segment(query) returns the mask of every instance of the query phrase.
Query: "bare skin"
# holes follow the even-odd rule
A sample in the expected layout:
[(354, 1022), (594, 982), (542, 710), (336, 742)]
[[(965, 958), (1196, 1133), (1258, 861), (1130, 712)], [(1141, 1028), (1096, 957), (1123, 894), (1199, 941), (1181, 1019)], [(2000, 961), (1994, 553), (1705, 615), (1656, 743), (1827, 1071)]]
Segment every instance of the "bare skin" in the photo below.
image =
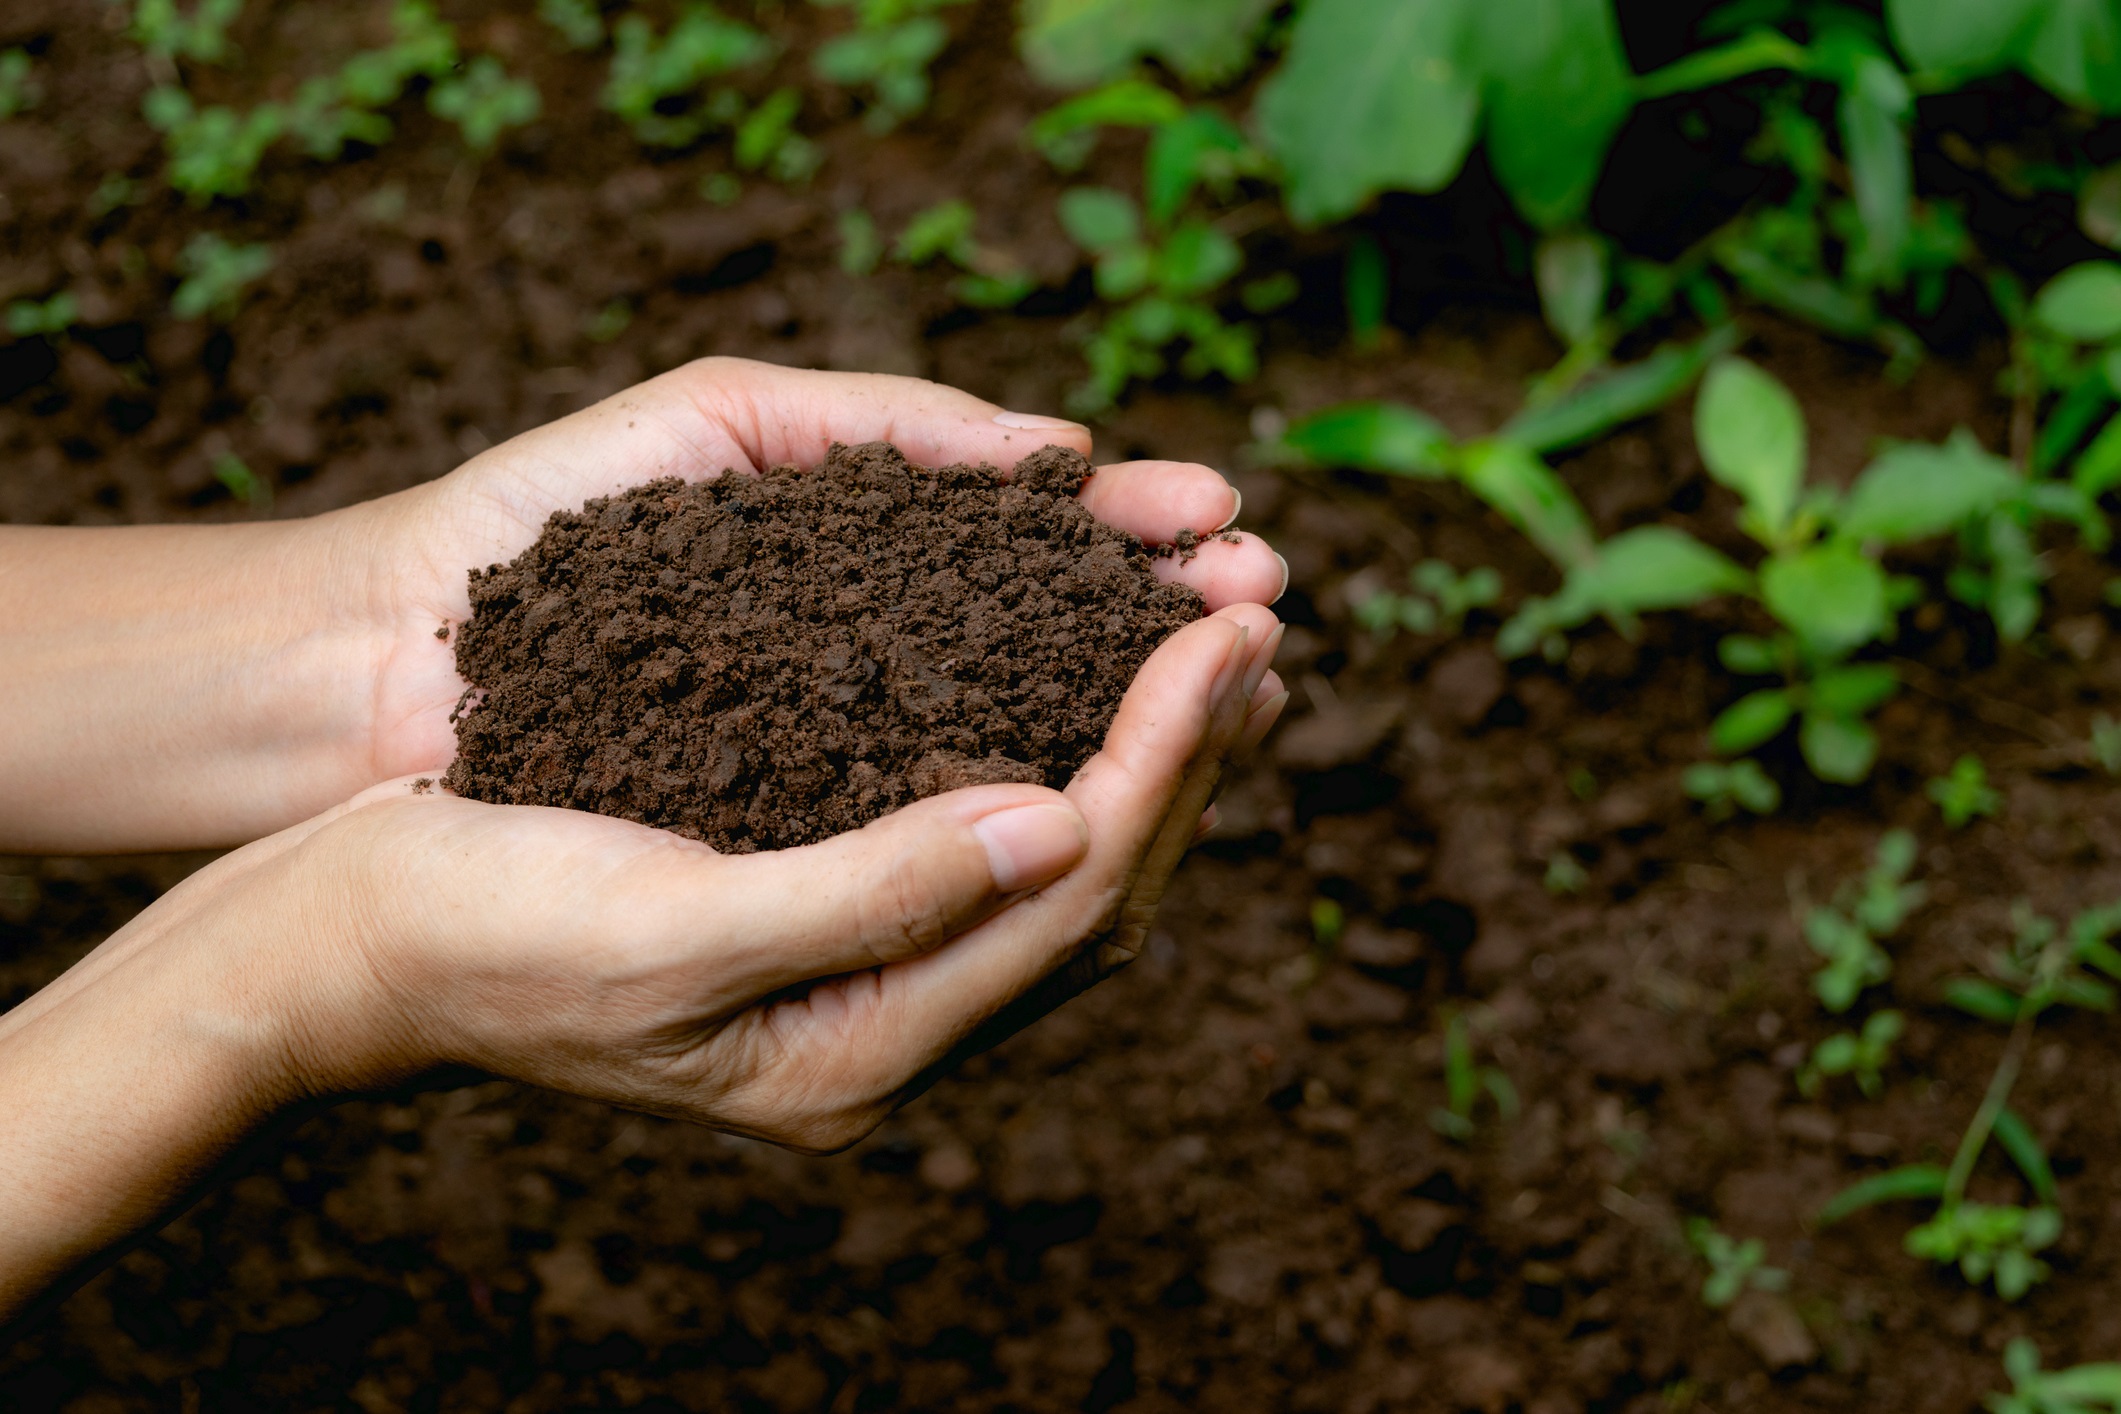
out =
[[(1215, 543), (1172, 573), (1201, 589), (1214, 613), (1168, 640), (1136, 678), (1102, 749), (1063, 792), (1010, 784), (952, 792), (804, 850), (734, 857), (628, 822), (575, 812), (486, 805), (409, 787), (450, 758), (448, 712), (464, 688), (435, 629), (469, 614), (464, 572), (524, 549), (552, 510), (649, 478), (819, 461), (829, 441), (893, 440), (917, 460), (1013, 462), (1050, 441), (1090, 451), (1085, 428), (1013, 414), (934, 384), (709, 359), (489, 451), (439, 482), (328, 516), (261, 527), (0, 531), (0, 716), (0, 850), (72, 853), (251, 842), (198, 872), (0, 1024), (0, 1324), (165, 1212), (231, 1148), (284, 1107), (409, 1081), (457, 1065), (818, 1152), (853, 1143), (947, 1061), (1133, 958), (1171, 869), (1202, 827), (1224, 758), (1262, 736), (1287, 698), (1270, 669), (1284, 568), (1257, 539)], [(1228, 523), (1236, 493), (1207, 467), (1144, 462), (1101, 468), (1083, 498), (1099, 517), (1154, 542)]]

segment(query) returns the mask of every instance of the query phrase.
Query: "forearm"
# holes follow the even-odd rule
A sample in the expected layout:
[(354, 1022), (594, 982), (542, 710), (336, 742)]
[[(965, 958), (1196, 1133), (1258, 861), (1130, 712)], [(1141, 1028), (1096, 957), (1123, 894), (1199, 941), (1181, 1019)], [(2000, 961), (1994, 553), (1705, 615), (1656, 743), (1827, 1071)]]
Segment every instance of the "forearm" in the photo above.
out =
[(351, 580), (344, 519), (212, 527), (0, 528), (0, 816), (0, 852), (84, 853), (229, 844), (271, 832), (358, 788), (344, 759), (348, 742), (361, 739), (373, 708), (371, 688), (361, 680), (365, 632), (343, 586)]

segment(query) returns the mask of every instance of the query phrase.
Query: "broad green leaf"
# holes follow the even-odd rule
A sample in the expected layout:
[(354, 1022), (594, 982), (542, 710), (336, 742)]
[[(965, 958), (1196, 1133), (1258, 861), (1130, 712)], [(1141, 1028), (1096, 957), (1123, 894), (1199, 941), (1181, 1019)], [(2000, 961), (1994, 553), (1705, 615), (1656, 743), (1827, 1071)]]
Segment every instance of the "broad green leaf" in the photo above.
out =
[(2022, 484), (2008, 462), (1986, 451), (1962, 428), (1943, 445), (1902, 444), (1885, 451), (1859, 477), (1838, 509), (1836, 534), (1854, 542), (1906, 543), (1952, 530), (1972, 516), (1989, 511), (2014, 495)]
[(2032, 34), (2026, 53), (2025, 70), (2051, 91), (2079, 105), (2110, 112), (2121, 109), (2121, 8), (2111, 0), (2046, 0), (2044, 18)]
[(1283, 168), (1288, 209), (1299, 225), (1316, 225), (1352, 214), (1380, 191), (1394, 188), (1433, 191), (1454, 178), (1472, 141), (1479, 100), (1478, 74), (1466, 60), (1468, 0), (1314, 0), (1298, 13), (1285, 59), (1260, 92), (1257, 114), (1259, 131)]
[(1942, 1166), (1915, 1163), (1866, 1178), (1843, 1190), (1821, 1208), (1814, 1221), (1818, 1227), (1829, 1226), (1865, 1208), (1884, 1202), (1942, 1197), (1947, 1175)]
[(1157, 260), (1159, 284), (1166, 294), (1182, 298), (1202, 295), (1220, 286), (1243, 266), (1243, 254), (1234, 239), (1204, 222), (1189, 220), (1172, 232)]
[(1882, 664), (1865, 663), (1838, 667), (1819, 674), (1811, 684), (1811, 703), (1816, 709), (1835, 716), (1858, 717), (1867, 713), (1887, 699), (1897, 690), (1899, 679), (1894, 669)]
[(1696, 405), (1696, 434), (1704, 462), (1713, 477), (1742, 496), (1767, 539), (1778, 533), (1787, 522), (1801, 488), (1806, 454), (1806, 434), (1802, 413), (1786, 388), (1752, 363), (1733, 356), (1717, 360), (1704, 380)]
[(1841, 784), (1854, 784), (1867, 776), (1876, 758), (1878, 744), (1875, 731), (1859, 720), (1818, 711), (1805, 713), (1800, 728), (1799, 745), (1808, 765), (1820, 779)]
[(1724, 325), (1690, 344), (1666, 344), (1644, 359), (1587, 382), (1559, 398), (1528, 407), (1516, 414), (1499, 435), (1542, 455), (1592, 441), (1625, 424), (1655, 412), (1690, 387), (1706, 365), (1728, 351), (1739, 335), (1734, 326)]
[(1354, 403), (1325, 410), (1295, 422), (1282, 437), (1280, 445), (1316, 465), (1407, 476), (1435, 477), (1448, 475), (1457, 451), (1451, 437), (1438, 422), (1417, 410), (1392, 404)]
[(1893, 42), (1914, 67), (1927, 70), (1945, 70), (1967, 78), (2008, 67), (2017, 57), (2047, 5), (2047, 0), (1887, 0), (1886, 15)]
[(1535, 255), (1535, 276), (1545, 316), (1550, 327), (1570, 346), (1582, 345), (1593, 339), (1604, 308), (1608, 284), (1608, 251), (1603, 239), (1584, 230), (1551, 234), (1540, 242)]
[(1098, 297), (1112, 303), (1123, 302), (1142, 292), (1151, 284), (1155, 274), (1156, 253), (1146, 244), (1137, 242), (1110, 248), (1099, 255), (1094, 266), (1094, 283)]
[(1980, 1019), (2006, 1025), (2013, 1023), (2017, 1018), (2021, 1004), (2020, 996), (1986, 979), (1958, 978), (1946, 982), (1942, 993), (1946, 1003)]
[(1026, 128), (1026, 140), (1052, 160), (1073, 157), (1061, 165), (1075, 167), (1088, 155), (1088, 147), (1073, 151), (1071, 141), (1090, 133), (1100, 126), (1155, 128), (1178, 121), (1186, 114), (1182, 100), (1164, 88), (1141, 78), (1124, 78), (1066, 100), (1036, 117)]
[(1832, 660), (1881, 635), (1888, 625), (1885, 575), (1878, 565), (1844, 543), (1834, 542), (1767, 559), (1760, 571), (1762, 595), (1769, 610), (1816, 656)]
[(1140, 216), (1132, 199), (1117, 190), (1101, 187), (1074, 187), (1064, 191), (1058, 201), (1058, 214), (1062, 227), (1073, 241), (1084, 250), (1096, 254), (1139, 242), (1141, 234)]
[(1748, 694), (1718, 715), (1710, 729), (1711, 744), (1719, 753), (1730, 755), (1750, 750), (1778, 734), (1793, 715), (1794, 707), (1789, 693), (1782, 689), (1765, 689)]
[(2022, 1173), (2038, 1198), (2044, 1205), (2053, 1206), (2057, 1200), (2057, 1191), (2053, 1172), (2046, 1153), (2023, 1119), (2006, 1106), (1996, 1113), (1991, 1132), (2000, 1146)]
[(2077, 342), (2100, 343), (2121, 335), (2121, 264), (2105, 261), (2083, 262), (2062, 272), (2041, 289), (2032, 306), (2032, 319), (2047, 331)]
[(1057, 87), (1079, 87), (1115, 77), (1141, 57), (1157, 58), (1192, 84), (1217, 84), (1235, 77), (1251, 59), (1260, 22), (1275, 8), (1275, 0), (1025, 0), (1018, 39), (1025, 61), (1041, 81)]
[(1898, 287), (1912, 227), (1913, 186), (1906, 120), (1912, 101), (1902, 74), (1884, 57), (1873, 54), (1856, 59), (1851, 80), (1842, 91), (1838, 113), (1853, 194), (1864, 232), (1859, 252), (1863, 272), (1890, 287)]
[(1611, 0), (1485, 0), (1475, 8), (1476, 63), (1487, 80), (1486, 152), (1500, 181), (1533, 226), (1551, 230), (1581, 218), (1601, 171), (1608, 146), (1633, 105), (1633, 77), (1620, 43)]
[(1766, 675), (1778, 671), (1781, 665), (1776, 646), (1772, 641), (1752, 635), (1734, 633), (1726, 635), (1717, 643), (1718, 658), (1730, 672), (1748, 675)]
[(1567, 569), (1587, 562), (1594, 552), (1595, 542), (1587, 516), (1574, 494), (1548, 466), (1528, 450), (1507, 441), (1487, 441), (1464, 447), (1458, 474), (1465, 485), (1542, 550), (1553, 562)]
[(1241, 153), (1247, 148), (1243, 136), (1228, 120), (1211, 110), (1202, 107), (1157, 127), (1144, 158), (1144, 197), (1150, 219), (1160, 226), (1169, 224), (1205, 176), (1205, 164), (1212, 155)]
[(1688, 607), (1719, 594), (1741, 592), (1751, 585), (1751, 576), (1734, 562), (1674, 526), (1646, 525), (1619, 533), (1598, 545), (1595, 558), (1571, 573), (1570, 580), (1596, 612), (1619, 614)]

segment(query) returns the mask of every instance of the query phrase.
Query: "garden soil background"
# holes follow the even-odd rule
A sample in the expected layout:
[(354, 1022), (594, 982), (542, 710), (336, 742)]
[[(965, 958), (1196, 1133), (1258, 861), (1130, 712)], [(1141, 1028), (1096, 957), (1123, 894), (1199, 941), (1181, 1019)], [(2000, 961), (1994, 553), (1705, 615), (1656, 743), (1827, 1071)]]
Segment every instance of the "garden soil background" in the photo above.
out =
[[(945, 1082), (847, 1155), (818, 1159), (502, 1083), (346, 1104), (306, 1121), (0, 1357), (0, 1402), (19, 1409), (1372, 1410), (1967, 1409), (2000, 1384), (2004, 1341), (2036, 1333), (2049, 1367), (2121, 1353), (2121, 1048), (2105, 1018), (2076, 1014), (2046, 1027), (2014, 1103), (2054, 1154), (2067, 1226), (2051, 1280), (2013, 1308), (1899, 1251), (1910, 1214), (1885, 1208), (1815, 1233), (1806, 1216), (1855, 1176), (1949, 1151), (1996, 1059), (2002, 1035), (1938, 1007), (1936, 986), (2004, 937), (2013, 898), (2061, 915), (2121, 896), (2121, 825), (2111, 785), (2061, 747), (2121, 702), (2100, 564), (2063, 554), (2046, 638), (2000, 657), (1974, 620), (1935, 610), (1902, 645), (1915, 686), (1883, 713), (1884, 762), (1860, 791), (1823, 790), (1795, 769), (1782, 815), (1709, 827), (1678, 787), (1730, 685), (1709, 663), (1707, 616), (1657, 623), (1640, 645), (1588, 631), (1561, 665), (1501, 666), (1485, 639), (1370, 641), (1346, 606), (1424, 555), (1500, 567), (1513, 597), (1551, 585), (1512, 533), (1454, 492), (1248, 469), (1243, 448), (1275, 416), (1362, 395), (1416, 402), (1465, 434), (1496, 426), (1555, 351), (1521, 296), (1452, 254), (1456, 192), (1423, 209), (1383, 346), (1354, 354), (1308, 301), (1270, 328), (1265, 371), (1253, 386), (1142, 389), (1099, 433), (1100, 455), (1193, 458), (1227, 468), (1294, 573), (1280, 670), (1296, 691), (1287, 725), (1225, 790), (1222, 828), (1181, 870), (1141, 963)], [(1053, 410), (1080, 369), (1065, 332), (1090, 295), (1049, 215), (1060, 182), (1017, 139), (1044, 99), (1011, 59), (1003, 5), (958, 11), (931, 111), (882, 140), (846, 120), (819, 134), (828, 160), (808, 189), (754, 182), (726, 209), (695, 193), (718, 153), (651, 162), (595, 104), (594, 66), (565, 59), (525, 14), (451, 6), (468, 40), (540, 82), (547, 116), (480, 165), (412, 107), (381, 154), (329, 167), (275, 159), (240, 221), (162, 199), (93, 220), (82, 213), (104, 173), (151, 164), (153, 136), (134, 116), (148, 76), (97, 5), (14, 3), (0, 41), (49, 34), (44, 107), (0, 129), (5, 298), (72, 281), (87, 330), (54, 352), (37, 340), (0, 350), (0, 519), (81, 524), (239, 518), (211, 463), (232, 450), (273, 483), (276, 515), (306, 515), (440, 475), (477, 450), (701, 354), (933, 376), (1020, 410)], [(1793, 1069), (1828, 1031), (1791, 910), (1857, 872), (1888, 822), (1917, 829), (1932, 899), (1892, 946), (1910, 1032), (1882, 1099), (1800, 1100)], [(1821, 466), (1845, 480), (1880, 434), (1938, 439), (1960, 422), (2003, 444), (1996, 347), (1975, 336), (1895, 389), (1872, 355), (1762, 321), (1750, 352), (1800, 394)], [(0, 1005), (28, 996), (204, 859), (0, 860)], [(1051, 287), (1012, 317), (958, 312), (939, 273), (841, 274), (833, 219), (858, 201), (888, 230), (951, 195)], [(1562, 464), (1606, 534), (1669, 504), (1701, 510), (1696, 532), (1729, 545), (1732, 507), (1702, 476), (1683, 405)], [(170, 319), (163, 270), (206, 223), (278, 244), (281, 264), (228, 330)], [(1509, 1074), (1524, 1108), (1461, 1146), (1438, 1136), (1444, 1007), (1476, 1008), (1483, 1059)], [(1789, 1294), (1710, 1312), (1678, 1226), (1691, 1213), (1766, 1243)], [(2006, 801), (2000, 819), (1946, 834), (1920, 787), (1963, 749), (1981, 753)], [(245, 40), (256, 72), (300, 51), (352, 51), (351, 19), (320, 6)], [(1350, 920), (1337, 951), (1314, 950), (1308, 913), (1328, 896)], [(1573, 896), (1541, 887), (1558, 849), (1588, 876)], [(584, 332), (617, 299), (632, 321), (606, 343)], [(1974, 1196), (2019, 1192), (1993, 1157)]]

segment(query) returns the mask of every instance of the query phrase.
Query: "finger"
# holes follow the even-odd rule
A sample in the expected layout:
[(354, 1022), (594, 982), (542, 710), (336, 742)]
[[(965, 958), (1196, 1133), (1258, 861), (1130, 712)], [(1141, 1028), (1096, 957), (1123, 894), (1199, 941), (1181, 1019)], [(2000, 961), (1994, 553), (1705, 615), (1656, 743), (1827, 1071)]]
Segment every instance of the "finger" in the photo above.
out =
[(988, 915), (1010, 896), (1046, 883), (1078, 864), (1089, 845), (1087, 826), (1078, 811), (1059, 791), (1019, 784), (967, 788), (917, 802), (862, 828), (811, 846), (726, 859), (713, 882), (713, 909), (725, 921), (729, 968), (754, 997), (809, 980), (895, 963), (930, 952)]
[(1255, 696), (1235, 753), (1244, 756), (1254, 750), (1281, 717), (1290, 696), (1277, 674), (1269, 672)]
[(1274, 603), (1286, 588), (1288, 573), (1285, 561), (1262, 540), (1246, 532), (1230, 532), (1238, 538), (1234, 542), (1219, 537), (1201, 542), (1188, 559), (1173, 555), (1152, 560), (1152, 570), (1160, 580), (1185, 584), (1201, 592), (1210, 613), (1241, 604), (1265, 606)]
[(1193, 835), (1193, 842), (1197, 844), (1211, 834), (1220, 822), (1219, 808), (1211, 803), (1200, 817)]
[(1242, 501), (1237, 491), (1217, 471), (1203, 465), (1168, 461), (1136, 461), (1100, 466), (1079, 492), (1080, 503), (1101, 520), (1152, 545), (1170, 544), (1183, 529), (1205, 535), (1219, 531), (1234, 523)]

